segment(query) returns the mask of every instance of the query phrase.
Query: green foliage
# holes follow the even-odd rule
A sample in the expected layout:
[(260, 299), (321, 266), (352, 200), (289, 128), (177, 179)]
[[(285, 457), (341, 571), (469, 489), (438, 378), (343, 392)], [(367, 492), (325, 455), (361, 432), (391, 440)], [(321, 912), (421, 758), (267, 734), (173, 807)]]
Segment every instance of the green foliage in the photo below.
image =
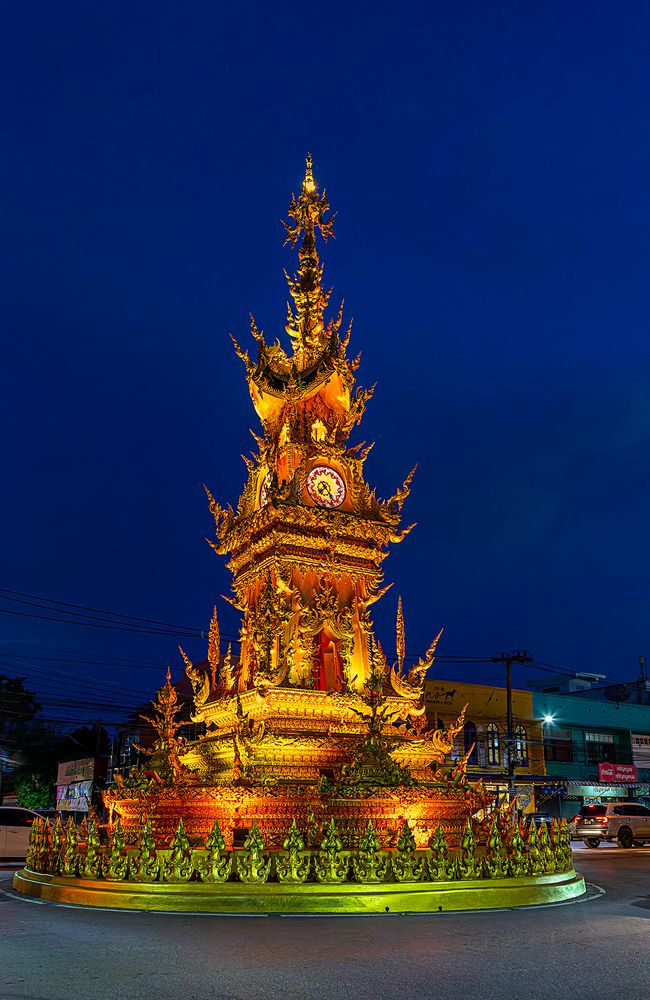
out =
[(16, 777), (15, 786), (18, 804), (23, 807), (35, 810), (46, 809), (54, 805), (54, 786), (52, 782), (46, 780), (40, 773), (21, 773)]

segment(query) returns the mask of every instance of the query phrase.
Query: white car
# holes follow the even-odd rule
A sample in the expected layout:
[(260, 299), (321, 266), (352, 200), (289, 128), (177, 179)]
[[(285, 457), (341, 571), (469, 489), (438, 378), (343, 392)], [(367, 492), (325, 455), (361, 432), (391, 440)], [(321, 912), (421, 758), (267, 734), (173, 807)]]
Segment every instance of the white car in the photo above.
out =
[(0, 806), (0, 858), (8, 858), (25, 859), (29, 838), (33, 821), (40, 815), (32, 810), (16, 806)]

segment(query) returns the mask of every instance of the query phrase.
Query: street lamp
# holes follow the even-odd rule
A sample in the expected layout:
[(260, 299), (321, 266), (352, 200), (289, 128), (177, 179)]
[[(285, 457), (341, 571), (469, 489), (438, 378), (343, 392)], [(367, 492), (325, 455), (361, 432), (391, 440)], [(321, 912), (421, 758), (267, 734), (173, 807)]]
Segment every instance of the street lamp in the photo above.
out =
[(549, 725), (553, 723), (554, 721), (554, 716), (550, 714), (545, 714), (543, 718), (543, 720), (544, 724)]

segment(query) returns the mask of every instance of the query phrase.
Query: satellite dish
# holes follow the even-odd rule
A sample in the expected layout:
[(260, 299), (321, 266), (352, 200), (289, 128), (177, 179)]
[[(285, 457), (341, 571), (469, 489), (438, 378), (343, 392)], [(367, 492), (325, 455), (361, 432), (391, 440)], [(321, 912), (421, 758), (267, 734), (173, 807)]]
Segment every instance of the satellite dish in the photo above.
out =
[(631, 693), (627, 684), (617, 684), (609, 686), (605, 689), (604, 694), (608, 700), (619, 703), (630, 699)]

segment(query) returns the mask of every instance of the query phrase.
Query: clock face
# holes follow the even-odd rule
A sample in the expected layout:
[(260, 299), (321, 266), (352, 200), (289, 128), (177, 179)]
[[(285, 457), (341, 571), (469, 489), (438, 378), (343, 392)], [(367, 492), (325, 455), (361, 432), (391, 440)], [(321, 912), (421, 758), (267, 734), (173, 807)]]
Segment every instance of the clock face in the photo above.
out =
[(340, 506), (345, 499), (346, 493), (344, 480), (338, 472), (328, 466), (314, 466), (307, 476), (307, 492), (316, 505), (332, 508)]
[(260, 508), (266, 505), (268, 501), (269, 497), (269, 491), (272, 480), (272, 475), (269, 471), (265, 477), (262, 483), (260, 494)]

